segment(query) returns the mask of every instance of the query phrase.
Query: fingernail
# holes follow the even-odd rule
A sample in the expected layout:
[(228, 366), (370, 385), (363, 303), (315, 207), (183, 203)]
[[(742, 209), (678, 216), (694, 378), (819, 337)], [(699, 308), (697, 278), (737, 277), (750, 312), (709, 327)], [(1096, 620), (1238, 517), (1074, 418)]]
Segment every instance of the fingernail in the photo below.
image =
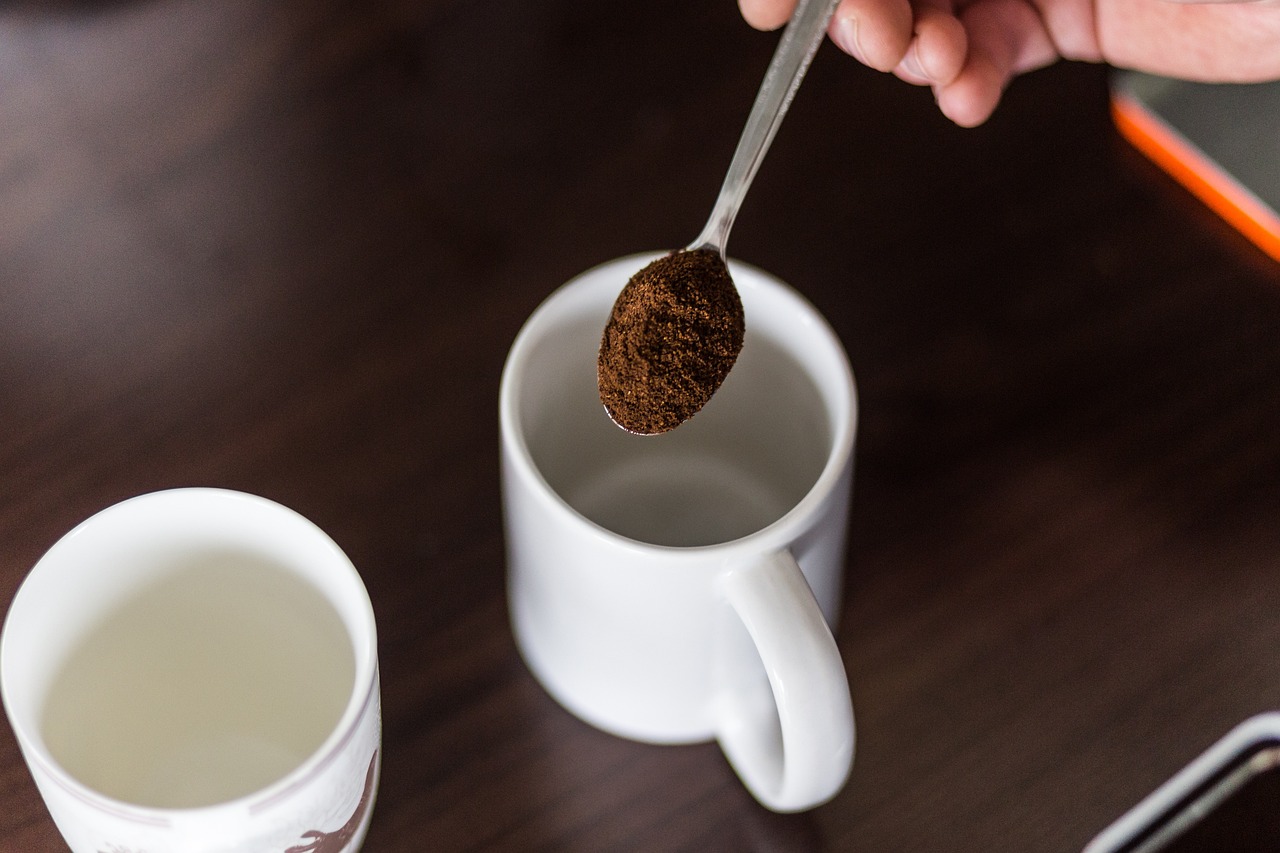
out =
[(834, 41), (843, 51), (859, 61), (865, 63), (864, 55), (858, 42), (858, 29), (856, 16), (849, 15), (838, 18), (832, 35)]
[(926, 72), (920, 60), (918, 40), (913, 40), (909, 50), (903, 58), (901, 62), (903, 68), (906, 72), (923, 80), (928, 81), (932, 79), (930, 75)]

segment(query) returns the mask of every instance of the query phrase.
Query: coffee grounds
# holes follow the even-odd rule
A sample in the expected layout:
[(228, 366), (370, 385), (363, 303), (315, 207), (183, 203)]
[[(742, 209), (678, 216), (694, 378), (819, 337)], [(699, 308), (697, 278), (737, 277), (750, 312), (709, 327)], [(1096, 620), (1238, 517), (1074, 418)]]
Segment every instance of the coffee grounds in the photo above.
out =
[(741, 301), (725, 263), (717, 251), (704, 250), (674, 252), (649, 264), (630, 279), (616, 300), (603, 334), (598, 360), (599, 396), (611, 418), (621, 427), (636, 434), (652, 435), (669, 431), (690, 418), (704, 406), (726, 378), (743, 346), (744, 316)]

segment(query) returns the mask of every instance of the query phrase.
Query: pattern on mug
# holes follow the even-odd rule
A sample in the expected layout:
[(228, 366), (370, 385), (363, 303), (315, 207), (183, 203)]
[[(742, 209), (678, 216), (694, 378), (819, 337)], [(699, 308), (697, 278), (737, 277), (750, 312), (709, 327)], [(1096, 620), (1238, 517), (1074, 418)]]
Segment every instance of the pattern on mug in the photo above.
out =
[(343, 826), (331, 832), (324, 832), (316, 830), (306, 831), (301, 837), (309, 840), (307, 844), (289, 847), (284, 853), (341, 853), (354, 837), (369, 806), (373, 790), (377, 756), (376, 750), (372, 756), (367, 772), (363, 792), (354, 812)]

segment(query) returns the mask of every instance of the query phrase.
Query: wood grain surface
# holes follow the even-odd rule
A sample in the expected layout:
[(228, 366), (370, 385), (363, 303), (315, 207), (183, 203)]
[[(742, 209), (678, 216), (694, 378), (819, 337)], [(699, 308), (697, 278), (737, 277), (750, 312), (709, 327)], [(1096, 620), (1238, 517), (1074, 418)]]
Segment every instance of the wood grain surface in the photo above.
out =
[[(988, 125), (961, 131), (939, 117), (928, 93), (859, 66), (828, 44), (820, 52), (737, 222), (729, 250), (791, 282), (823, 311), (843, 338), (858, 377), (861, 415), (846, 601), (838, 633), (859, 721), (852, 779), (835, 801), (803, 815), (775, 816), (749, 799), (714, 745), (649, 747), (599, 733), (555, 705), (523, 667), (507, 626), (497, 458), (497, 386), (504, 355), (525, 316), (561, 281), (622, 253), (682, 246), (700, 230), (777, 37), (742, 24), (732, 0), (477, 2), (458, 0), (144, 0), (0, 3), (0, 601), (7, 603), (38, 556), (81, 518), (130, 495), (178, 485), (214, 485), (255, 492), (297, 509), (331, 534), (363, 573), (379, 623), (385, 733), (382, 781), (366, 851), (1072, 851), (1238, 721), (1280, 704), (1280, 269), (1125, 145), (1109, 125), (1105, 68), (1065, 63), (1017, 81)], [(6, 726), (0, 737), (0, 851), (65, 851)]]

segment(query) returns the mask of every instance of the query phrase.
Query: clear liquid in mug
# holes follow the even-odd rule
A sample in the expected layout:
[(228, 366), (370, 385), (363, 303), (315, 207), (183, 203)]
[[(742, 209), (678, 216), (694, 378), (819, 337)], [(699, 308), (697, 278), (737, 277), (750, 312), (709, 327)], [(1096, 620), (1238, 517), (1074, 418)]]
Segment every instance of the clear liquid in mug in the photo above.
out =
[(185, 808), (213, 805), (250, 794), (285, 776), (319, 748), (340, 719), (353, 689), (355, 664), (351, 641), (339, 614), (320, 592), (281, 566), (236, 555), (207, 555), (178, 567), (122, 603), (83, 636), (54, 678), (41, 717), (42, 735), (55, 761), (82, 783), (113, 798), (146, 807)]

